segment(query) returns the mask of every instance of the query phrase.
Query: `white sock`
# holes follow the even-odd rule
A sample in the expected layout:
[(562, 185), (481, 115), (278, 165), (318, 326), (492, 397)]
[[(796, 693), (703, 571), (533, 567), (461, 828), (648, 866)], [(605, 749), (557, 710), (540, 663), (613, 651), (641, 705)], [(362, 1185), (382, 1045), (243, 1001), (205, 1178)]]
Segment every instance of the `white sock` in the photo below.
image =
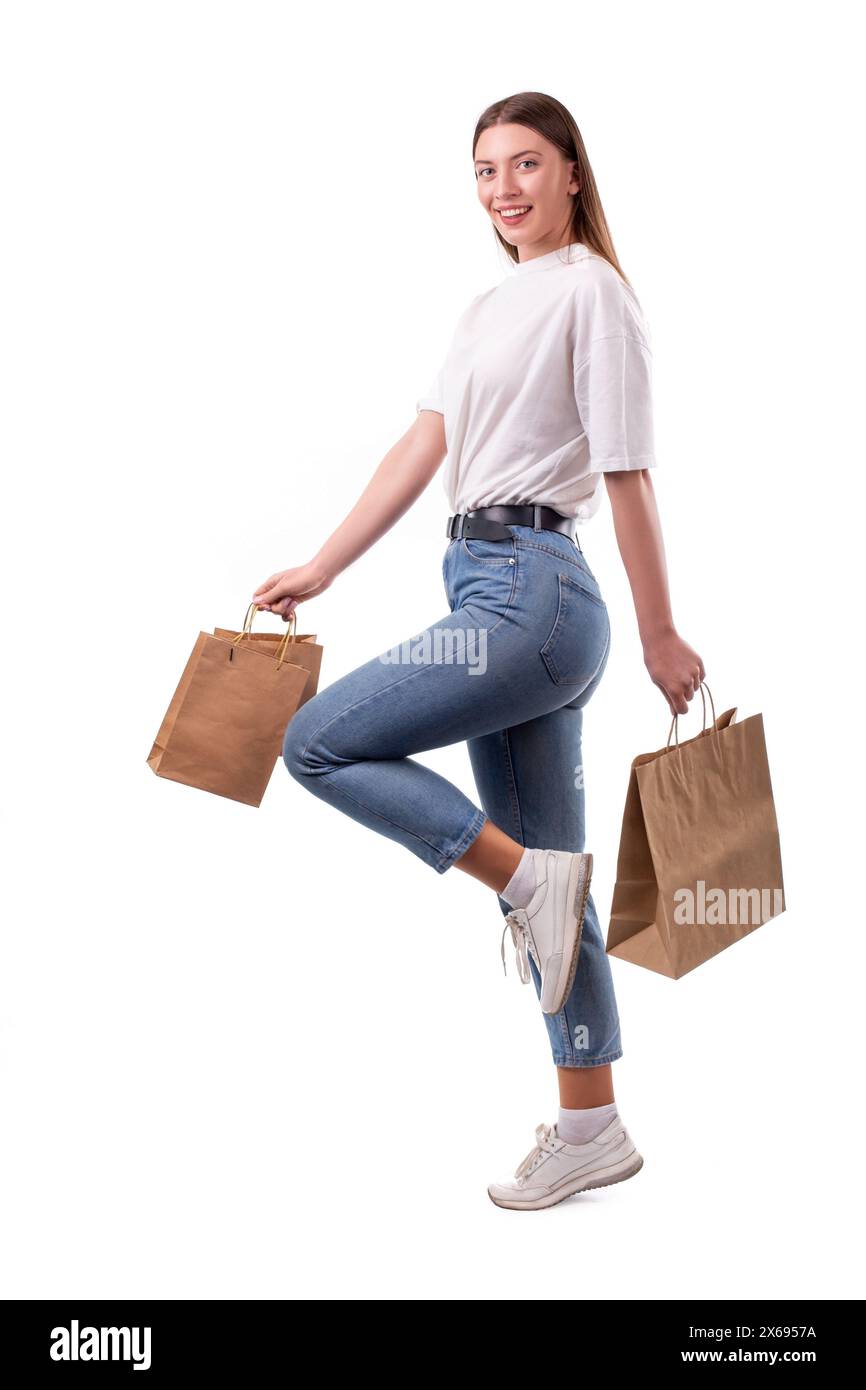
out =
[(558, 1136), (569, 1144), (578, 1145), (586, 1143), (597, 1136), (610, 1122), (617, 1113), (617, 1106), (615, 1102), (609, 1104), (592, 1108), (578, 1109), (559, 1108), (559, 1117), (556, 1128)]
[(536, 870), (536, 858), (542, 851), (526, 848), (511, 879), (499, 895), (513, 908), (525, 908), (530, 902), (538, 885)]

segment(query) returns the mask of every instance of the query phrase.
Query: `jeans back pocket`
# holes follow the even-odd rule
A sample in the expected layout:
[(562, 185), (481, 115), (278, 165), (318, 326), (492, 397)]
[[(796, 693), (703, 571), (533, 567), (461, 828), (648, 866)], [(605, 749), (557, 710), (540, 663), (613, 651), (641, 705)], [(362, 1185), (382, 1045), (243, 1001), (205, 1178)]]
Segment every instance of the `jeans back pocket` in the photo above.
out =
[(573, 574), (559, 573), (557, 613), (550, 633), (539, 652), (554, 683), (586, 685), (593, 679), (607, 651), (610, 633), (607, 609), (595, 580), (580, 570)]

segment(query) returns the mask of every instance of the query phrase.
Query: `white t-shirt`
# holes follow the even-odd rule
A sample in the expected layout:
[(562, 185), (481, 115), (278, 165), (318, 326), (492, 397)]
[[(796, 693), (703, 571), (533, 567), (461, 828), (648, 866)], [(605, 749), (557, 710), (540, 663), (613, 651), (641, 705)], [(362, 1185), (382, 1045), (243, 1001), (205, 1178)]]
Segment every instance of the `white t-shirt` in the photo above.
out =
[(500, 283), (476, 297), (461, 315), (444, 361), (428, 392), (416, 402), (416, 413), (426, 408), (443, 413), (447, 452), (442, 481), (452, 514), (505, 503), (540, 503), (583, 523), (599, 509), (601, 472), (655, 467), (649, 329), (636, 296), (607, 260), (577, 241), (552, 252), (515, 265)]

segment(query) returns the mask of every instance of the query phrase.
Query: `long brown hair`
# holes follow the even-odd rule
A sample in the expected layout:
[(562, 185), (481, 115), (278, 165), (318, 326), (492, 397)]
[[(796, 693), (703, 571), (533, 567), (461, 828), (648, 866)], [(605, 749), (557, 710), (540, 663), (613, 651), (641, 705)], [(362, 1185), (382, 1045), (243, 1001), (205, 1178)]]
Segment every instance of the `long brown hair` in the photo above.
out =
[[(533, 129), (560, 150), (566, 160), (575, 164), (580, 190), (574, 197), (570, 240), (582, 242), (609, 262), (625, 282), (630, 284), (619, 263), (582, 137), (575, 121), (568, 109), (553, 97), (541, 92), (528, 91), (512, 95), (490, 105), (479, 118), (473, 135), (472, 154), (474, 160), (478, 141), (484, 130), (499, 124), (514, 123)], [(494, 225), (493, 231), (498, 241), (513, 261), (519, 261), (517, 249), (507, 241)]]

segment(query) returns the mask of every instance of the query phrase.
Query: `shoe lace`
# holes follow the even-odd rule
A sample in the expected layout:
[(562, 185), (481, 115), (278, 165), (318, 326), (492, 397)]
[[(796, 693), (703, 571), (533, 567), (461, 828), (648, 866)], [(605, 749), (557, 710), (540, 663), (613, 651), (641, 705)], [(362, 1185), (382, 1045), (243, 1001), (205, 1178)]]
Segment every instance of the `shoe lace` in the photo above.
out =
[(505, 962), (505, 937), (510, 928), (513, 943), (516, 949), (516, 954), (519, 977), (523, 983), (528, 983), (530, 979), (530, 972), (528, 960), (529, 932), (529, 919), (525, 909), (516, 909), (506, 915), (501, 942), (501, 955), (504, 972), (507, 977), (507, 970)]
[(533, 1148), (526, 1156), (516, 1170), (514, 1176), (519, 1179), (523, 1179), (532, 1173), (537, 1165), (547, 1153), (556, 1152), (553, 1140), (553, 1125), (542, 1123), (535, 1129), (536, 1143)]

